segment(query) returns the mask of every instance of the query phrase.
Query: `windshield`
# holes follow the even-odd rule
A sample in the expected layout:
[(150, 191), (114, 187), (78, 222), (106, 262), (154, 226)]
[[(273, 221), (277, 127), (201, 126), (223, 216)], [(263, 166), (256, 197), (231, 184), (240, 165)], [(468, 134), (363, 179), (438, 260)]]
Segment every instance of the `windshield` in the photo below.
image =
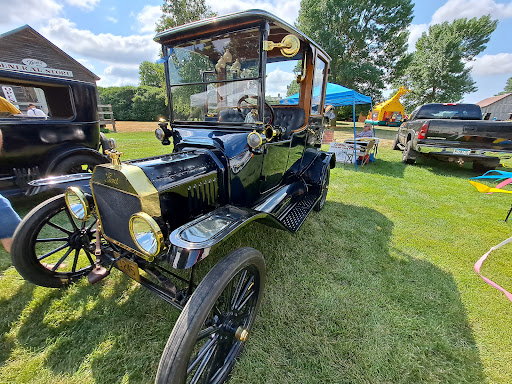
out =
[(186, 43), (173, 47), (168, 62), (169, 73), (168, 81), (172, 94), (172, 107), (174, 120), (193, 121), (253, 122), (260, 120), (258, 115), (259, 73), (260, 62), (259, 58), (260, 32), (257, 28), (234, 32)]
[(420, 107), (415, 117), (417, 119), (449, 119), (472, 120), (480, 120), (482, 117), (480, 108), (478, 105), (470, 104), (427, 104)]

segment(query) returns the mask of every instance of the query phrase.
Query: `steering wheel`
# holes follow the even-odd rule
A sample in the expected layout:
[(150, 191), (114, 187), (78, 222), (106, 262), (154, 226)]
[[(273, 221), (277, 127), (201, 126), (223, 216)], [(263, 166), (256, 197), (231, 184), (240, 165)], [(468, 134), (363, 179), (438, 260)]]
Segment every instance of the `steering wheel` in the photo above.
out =
[[(256, 109), (257, 107), (258, 106), (247, 102), (246, 100), (250, 98), (253, 98), (255, 96), (243, 95), (239, 100), (237, 104), (237, 108), (244, 118), (247, 114), (244, 115), (242, 112), (242, 103), (246, 101), (246, 108)], [(267, 124), (272, 124), (274, 120), (274, 111), (272, 107), (265, 100), (264, 105), (265, 109), (268, 109), (270, 116), (270, 118), (268, 122), (263, 122)], [(264, 112), (264, 121), (266, 116)]]

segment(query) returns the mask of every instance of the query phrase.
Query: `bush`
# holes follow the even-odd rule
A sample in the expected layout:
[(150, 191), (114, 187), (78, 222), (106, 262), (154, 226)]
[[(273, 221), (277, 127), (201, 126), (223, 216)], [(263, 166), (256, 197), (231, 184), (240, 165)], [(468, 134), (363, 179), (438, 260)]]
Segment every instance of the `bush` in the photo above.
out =
[(147, 86), (141, 86), (137, 87), (131, 86), (125, 86), (121, 87), (110, 87), (106, 88), (98, 87), (99, 96), (101, 104), (111, 104), (115, 119), (122, 121), (154, 121), (162, 117), (168, 116), (168, 112), (166, 104), (166, 93), (163, 88)]
[(147, 86), (141, 86), (137, 88), (136, 93), (133, 99), (132, 112), (137, 121), (155, 121), (162, 117), (168, 116), (168, 112), (166, 104), (166, 93), (163, 88)]
[(137, 87), (131, 86), (125, 86), (121, 87), (107, 87), (109, 88), (98, 87), (99, 96), (101, 104), (111, 104), (115, 120), (129, 120), (136, 121), (137, 119), (134, 115), (132, 109), (133, 99), (137, 91)]

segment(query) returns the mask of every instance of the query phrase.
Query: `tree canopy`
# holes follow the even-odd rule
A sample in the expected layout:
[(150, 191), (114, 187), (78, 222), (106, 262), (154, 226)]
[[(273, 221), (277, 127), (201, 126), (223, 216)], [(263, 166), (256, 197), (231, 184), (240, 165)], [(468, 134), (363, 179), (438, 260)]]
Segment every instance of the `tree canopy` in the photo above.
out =
[(374, 98), (379, 98), (386, 84), (391, 82), (402, 74), (405, 68), (403, 61), (407, 48), (408, 28), (413, 18), (413, 5), (410, 0), (389, 0), (384, 2), (380, 0), (302, 0), (298, 18), (297, 27), (322, 46), (332, 58), (329, 81), (351, 88), (355, 89), (359, 92), (370, 95)]
[(162, 7), (161, 7), (163, 14), (159, 21), (157, 23), (156, 30), (158, 32), (194, 21), (210, 17), (216, 16), (216, 13), (212, 11), (210, 7), (206, 5), (205, 0), (164, 0)]
[(164, 64), (160, 64), (154, 63), (147, 61), (143, 61), (139, 66), (139, 77), (141, 86), (164, 87), (165, 85), (165, 75)]
[(508, 93), (512, 93), (512, 77), (509, 77), (507, 81), (503, 91), (499, 92), (498, 95), (500, 95)]
[(468, 64), (480, 53), (486, 48), (486, 44), (497, 25), (497, 21), (491, 20), (490, 16), (484, 16), (480, 18), (465, 19), (458, 19), (450, 23), (446, 22), (430, 26), (428, 32), (423, 34), (416, 43), (416, 51), (411, 54), (410, 63), (406, 70), (404, 76), (394, 84), (406, 85), (412, 92), (404, 96), (405, 104), (410, 108), (421, 104), (435, 102), (459, 102), (466, 93), (475, 92), (477, 88), (470, 74), (471, 68)]

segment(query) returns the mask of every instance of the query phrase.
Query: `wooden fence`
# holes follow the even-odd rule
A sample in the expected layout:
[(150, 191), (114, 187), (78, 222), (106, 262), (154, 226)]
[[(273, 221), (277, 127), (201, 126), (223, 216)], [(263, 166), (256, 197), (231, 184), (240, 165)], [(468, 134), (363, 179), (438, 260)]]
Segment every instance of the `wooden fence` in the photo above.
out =
[(113, 131), (116, 132), (115, 121), (113, 113), (111, 104), (106, 104), (108, 105), (98, 105), (98, 115), (100, 122), (100, 126), (101, 128), (105, 128), (107, 124), (111, 124), (113, 128)]

